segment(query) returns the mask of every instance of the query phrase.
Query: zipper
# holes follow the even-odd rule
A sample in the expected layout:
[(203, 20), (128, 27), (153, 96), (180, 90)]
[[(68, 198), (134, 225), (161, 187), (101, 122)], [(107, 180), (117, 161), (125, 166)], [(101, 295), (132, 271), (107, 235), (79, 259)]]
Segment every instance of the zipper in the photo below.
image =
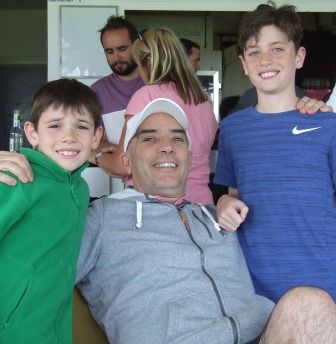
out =
[(210, 230), (204, 221), (200, 219), (196, 213), (195, 214), (194, 210), (192, 210), (192, 213), (196, 219), (200, 221), (203, 225), (208, 233), (210, 238), (212, 239), (213, 237), (213, 235), (212, 235)]
[[(238, 343), (238, 332), (236, 323), (233, 317), (227, 315), (225, 309), (224, 305), (220, 296), (220, 294), (217, 286), (216, 283), (213, 278), (207, 271), (205, 267), (204, 255), (204, 251), (200, 245), (196, 242), (192, 234), (192, 233), (188, 218), (184, 211), (180, 208), (178, 208), (178, 212), (184, 224), (188, 234), (191, 241), (198, 249), (200, 253), (201, 257), (201, 268), (206, 277), (208, 278), (212, 286), (219, 304), (221, 312), (223, 316), (224, 317), (228, 318), (230, 322), (232, 327), (233, 337), (233, 343)], [(196, 218), (198, 220), (199, 220), (197, 216)], [(210, 230), (207, 227), (208, 231)], [(204, 222), (203, 225), (205, 225)], [(195, 216), (194, 212), (193, 213)]]

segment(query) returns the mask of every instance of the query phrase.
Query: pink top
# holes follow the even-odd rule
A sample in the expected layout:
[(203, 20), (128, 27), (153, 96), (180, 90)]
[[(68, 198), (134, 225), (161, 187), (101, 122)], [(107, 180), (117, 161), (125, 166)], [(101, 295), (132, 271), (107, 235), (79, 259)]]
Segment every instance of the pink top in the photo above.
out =
[(208, 185), (209, 183), (210, 168), (209, 159), (212, 145), (214, 141), (218, 126), (211, 104), (207, 101), (196, 106), (185, 104), (183, 100), (177, 93), (174, 88), (173, 83), (163, 84), (148, 85), (143, 87), (135, 93), (129, 102), (126, 111), (126, 115), (134, 115), (141, 111), (149, 102), (157, 98), (167, 98), (177, 103), (185, 112), (188, 119), (189, 132), (191, 143), (192, 161), (187, 182), (185, 199), (193, 203), (209, 204), (213, 204), (213, 197)]

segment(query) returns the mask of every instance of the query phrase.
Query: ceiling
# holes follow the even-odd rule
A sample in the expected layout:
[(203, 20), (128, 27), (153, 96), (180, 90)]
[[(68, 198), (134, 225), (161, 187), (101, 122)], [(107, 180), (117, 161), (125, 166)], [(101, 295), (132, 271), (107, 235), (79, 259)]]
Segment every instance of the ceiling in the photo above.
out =
[(4, 0), (0, 0), (0, 11), (3, 10), (47, 10), (47, 0), (10, 0), (6, 1)]

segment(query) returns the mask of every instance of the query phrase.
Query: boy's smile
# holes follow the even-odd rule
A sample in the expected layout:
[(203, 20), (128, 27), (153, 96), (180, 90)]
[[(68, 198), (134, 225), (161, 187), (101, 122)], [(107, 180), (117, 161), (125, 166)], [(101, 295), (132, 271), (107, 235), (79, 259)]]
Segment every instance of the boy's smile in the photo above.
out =
[(43, 112), (39, 121), (37, 131), (31, 123), (27, 122), (28, 130), (28, 135), (30, 135), (30, 141), (32, 145), (37, 146), (39, 151), (65, 169), (72, 172), (81, 166), (87, 159), (91, 149), (95, 149), (98, 144), (100, 138), (99, 129), (95, 133), (93, 120), (89, 113), (85, 110), (81, 113), (74, 112), (69, 109), (65, 110), (61, 108), (55, 109), (49, 108)]
[(285, 96), (290, 100), (295, 94), (294, 90), (295, 86), (295, 74), (296, 70), (302, 67), (305, 55), (305, 50), (302, 46), (296, 54), (294, 43), (288, 40), (287, 35), (274, 25), (269, 25), (263, 27), (260, 31), (258, 37), (251, 37), (247, 42), (243, 57), (240, 56), (245, 72), (245, 74), (249, 76), (251, 81), (258, 90), (259, 102), (262, 100), (263, 94)]

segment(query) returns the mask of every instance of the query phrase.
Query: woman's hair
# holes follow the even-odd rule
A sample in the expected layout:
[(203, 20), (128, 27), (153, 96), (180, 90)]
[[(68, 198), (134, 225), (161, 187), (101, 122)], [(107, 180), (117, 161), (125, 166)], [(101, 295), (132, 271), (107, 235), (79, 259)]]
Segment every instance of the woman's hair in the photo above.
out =
[(208, 96), (202, 87), (199, 80), (188, 59), (183, 46), (179, 40), (173, 32), (166, 28), (152, 28), (142, 32), (139, 36), (139, 39), (134, 42), (132, 49), (133, 57), (136, 63), (144, 69), (148, 71), (149, 84), (156, 84), (173, 82), (178, 93), (185, 103), (189, 104), (193, 103), (197, 104), (202, 103), (208, 100)]

